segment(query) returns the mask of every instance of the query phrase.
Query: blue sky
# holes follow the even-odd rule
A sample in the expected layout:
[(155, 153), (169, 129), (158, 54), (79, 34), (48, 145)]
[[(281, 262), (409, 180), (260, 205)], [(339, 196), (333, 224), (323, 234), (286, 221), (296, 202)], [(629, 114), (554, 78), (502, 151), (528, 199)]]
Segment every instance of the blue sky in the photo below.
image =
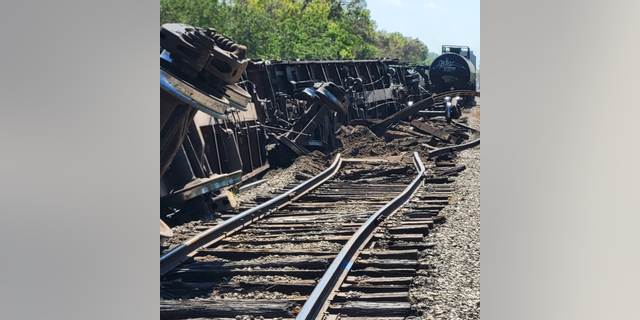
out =
[(468, 45), (476, 56), (478, 70), (480, 66), (480, 0), (367, 0), (367, 6), (371, 13), (371, 18), (376, 22), (378, 30), (385, 30), (389, 32), (399, 32), (406, 36), (419, 39), (426, 44), (430, 52), (441, 53), (441, 45)]

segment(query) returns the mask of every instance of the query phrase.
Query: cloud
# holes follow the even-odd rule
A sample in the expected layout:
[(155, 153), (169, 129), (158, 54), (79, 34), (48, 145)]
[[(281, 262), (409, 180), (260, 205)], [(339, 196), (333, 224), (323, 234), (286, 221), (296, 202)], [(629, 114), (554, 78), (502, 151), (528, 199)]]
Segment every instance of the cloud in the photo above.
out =
[(429, 8), (436, 8), (437, 6), (434, 2), (430, 2), (426, 4), (425, 3), (424, 7)]

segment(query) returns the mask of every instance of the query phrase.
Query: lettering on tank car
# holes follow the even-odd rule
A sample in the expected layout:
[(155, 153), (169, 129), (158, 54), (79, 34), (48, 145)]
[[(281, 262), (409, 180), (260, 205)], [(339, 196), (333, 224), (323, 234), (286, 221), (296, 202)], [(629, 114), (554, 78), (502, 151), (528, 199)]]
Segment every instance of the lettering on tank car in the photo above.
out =
[(462, 68), (460, 69), (466, 70), (466, 69), (462, 64), (456, 63), (454, 62), (456, 61), (451, 61), (448, 59), (444, 59), (446, 60), (441, 60), (434, 66), (432, 66), (432, 69), (443, 69), (444, 72), (453, 72), (458, 68)]
[(442, 75), (441, 78), (444, 83), (450, 83), (455, 82), (459, 80), (457, 77), (450, 75)]

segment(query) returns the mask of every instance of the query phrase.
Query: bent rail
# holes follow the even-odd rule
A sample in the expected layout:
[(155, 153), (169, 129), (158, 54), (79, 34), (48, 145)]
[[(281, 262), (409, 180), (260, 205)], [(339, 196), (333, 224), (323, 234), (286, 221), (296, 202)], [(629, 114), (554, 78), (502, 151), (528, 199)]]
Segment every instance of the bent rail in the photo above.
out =
[(226, 237), (269, 214), (273, 211), (279, 209), (302, 196), (323, 183), (337, 173), (342, 163), (339, 153), (330, 167), (318, 175), (281, 195), (260, 205), (245, 211), (191, 238), (165, 254), (160, 259), (161, 268), (160, 275), (162, 276), (186, 260), (201, 247), (208, 246)]
[(373, 235), (373, 232), (380, 222), (400, 208), (413, 194), (417, 189), (424, 178), (425, 168), (417, 152), (414, 152), (414, 160), (418, 173), (416, 177), (403, 192), (382, 208), (373, 214), (353, 235), (338, 254), (327, 270), (318, 284), (313, 291), (297, 316), (295, 320), (315, 320), (326, 308), (326, 302), (335, 289), (342, 281), (351, 268), (354, 260)]
[(474, 147), (480, 144), (480, 138), (465, 144), (456, 145), (454, 146), (446, 147), (428, 152), (428, 157), (430, 158), (434, 157), (451, 152), (456, 151), (460, 151)]
[(384, 131), (390, 124), (395, 123), (409, 116), (417, 114), (421, 110), (425, 109), (448, 96), (472, 96), (479, 97), (481, 92), (469, 90), (456, 90), (439, 94), (432, 97), (428, 97), (413, 104), (411, 107), (405, 108), (393, 114), (371, 127), (372, 132), (373, 132), (380, 136), (384, 133)]
[[(428, 158), (430, 158), (445, 154), (451, 152), (456, 151), (460, 151), (474, 147), (480, 144), (480, 138), (476, 139), (467, 143), (438, 149), (428, 152)], [(479, 133), (481, 131), (474, 128), (463, 124), (458, 122), (452, 121), (453, 124)]]
[(457, 126), (459, 126), (463, 128), (465, 128), (472, 131), (479, 132), (481, 131), (477, 129), (466, 125), (459, 122), (453, 121), (452, 119), (452, 123)]

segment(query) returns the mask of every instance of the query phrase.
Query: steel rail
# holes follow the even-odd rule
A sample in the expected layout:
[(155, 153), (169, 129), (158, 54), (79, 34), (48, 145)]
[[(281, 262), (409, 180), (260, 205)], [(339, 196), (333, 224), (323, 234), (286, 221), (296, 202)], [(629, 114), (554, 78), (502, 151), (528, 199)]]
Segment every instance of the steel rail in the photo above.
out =
[(461, 127), (464, 128), (477, 132), (479, 132), (481, 131), (477, 129), (466, 125), (459, 122), (453, 121), (452, 119), (452, 122), (453, 124)]
[(418, 114), (418, 111), (425, 109), (433, 105), (438, 101), (443, 99), (448, 96), (474, 96), (479, 97), (481, 92), (469, 90), (456, 90), (454, 91), (445, 92), (431, 97), (426, 98), (415, 103), (410, 107), (405, 108), (393, 114), (371, 127), (372, 132), (380, 136), (381, 136), (389, 125), (399, 121), (412, 115)]
[[(459, 151), (471, 148), (476, 146), (480, 144), (480, 138), (476, 139), (467, 143), (433, 150), (428, 153), (428, 158), (430, 158), (451, 152), (455, 151)], [(480, 130), (474, 128), (455, 121), (451, 121), (454, 125), (474, 131), (480, 133)]]
[(238, 193), (240, 193), (242, 191), (250, 189), (258, 186), (268, 181), (268, 179), (262, 179), (242, 186), (238, 189)]
[(414, 152), (414, 162), (418, 172), (416, 177), (403, 192), (371, 216), (353, 235), (338, 254), (321, 279), (298, 314), (295, 320), (314, 320), (319, 317), (326, 308), (327, 301), (332, 295), (336, 289), (350, 270), (355, 260), (363, 248), (373, 236), (373, 231), (376, 229), (380, 222), (400, 208), (407, 200), (409, 200), (424, 179), (425, 168), (417, 152)]
[(480, 144), (480, 138), (477, 139), (472, 141), (465, 144), (463, 144), (452, 146), (442, 148), (431, 151), (428, 152), (428, 158), (430, 158), (451, 152), (455, 151), (459, 151), (471, 148), (476, 146)]
[(340, 154), (338, 154), (331, 166), (321, 173), (279, 196), (268, 201), (260, 205), (245, 211), (191, 238), (165, 254), (160, 259), (160, 275), (162, 276), (186, 260), (202, 247), (210, 246), (212, 244), (219, 241), (235, 232), (294, 201), (323, 183), (337, 173), (342, 163)]

